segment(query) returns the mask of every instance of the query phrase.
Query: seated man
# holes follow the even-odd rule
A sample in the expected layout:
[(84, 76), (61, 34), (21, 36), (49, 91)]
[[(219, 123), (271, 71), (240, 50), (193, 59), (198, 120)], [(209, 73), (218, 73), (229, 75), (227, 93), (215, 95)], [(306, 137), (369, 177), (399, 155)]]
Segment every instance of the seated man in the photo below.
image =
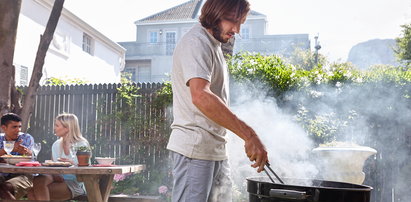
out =
[[(13, 155), (32, 155), (31, 149), (34, 143), (33, 137), (29, 134), (21, 132), (22, 120), (18, 115), (11, 113), (7, 113), (1, 117), (1, 128), (4, 133), (0, 135), (0, 156), (1, 156), (7, 153), (4, 149), (3, 141), (15, 141), (14, 147), (11, 153)], [(23, 197), (32, 186), (32, 176), (33, 175), (0, 173), (0, 175), (3, 180), (0, 179), (0, 199), (10, 199), (14, 200)]]

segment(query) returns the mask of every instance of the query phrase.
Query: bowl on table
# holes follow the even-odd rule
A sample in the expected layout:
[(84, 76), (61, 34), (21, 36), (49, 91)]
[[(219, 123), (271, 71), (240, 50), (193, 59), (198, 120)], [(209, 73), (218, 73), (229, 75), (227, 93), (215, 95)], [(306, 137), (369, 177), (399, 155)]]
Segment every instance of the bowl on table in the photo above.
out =
[(99, 165), (109, 165), (113, 164), (113, 163), (115, 160), (115, 158), (107, 157), (95, 157), (95, 159)]

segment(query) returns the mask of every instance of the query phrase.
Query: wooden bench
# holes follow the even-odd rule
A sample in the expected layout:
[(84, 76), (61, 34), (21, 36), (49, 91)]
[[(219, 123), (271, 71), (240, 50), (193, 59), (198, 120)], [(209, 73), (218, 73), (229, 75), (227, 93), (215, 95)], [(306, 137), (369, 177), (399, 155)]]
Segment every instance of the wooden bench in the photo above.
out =
[[(161, 200), (160, 196), (138, 196), (132, 195), (116, 194), (112, 194), (111, 196), (110, 194), (108, 201), (111, 202), (161, 202)], [(81, 195), (71, 200), (84, 201), (88, 201), (86, 195)]]

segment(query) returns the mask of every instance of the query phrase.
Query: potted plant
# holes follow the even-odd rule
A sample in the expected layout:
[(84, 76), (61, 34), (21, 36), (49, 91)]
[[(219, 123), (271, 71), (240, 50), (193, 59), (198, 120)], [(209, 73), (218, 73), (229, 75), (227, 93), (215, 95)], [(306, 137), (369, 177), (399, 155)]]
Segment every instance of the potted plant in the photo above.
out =
[(91, 148), (87, 146), (81, 146), (76, 148), (76, 154), (78, 162), (78, 166), (88, 166), (90, 161), (91, 153)]

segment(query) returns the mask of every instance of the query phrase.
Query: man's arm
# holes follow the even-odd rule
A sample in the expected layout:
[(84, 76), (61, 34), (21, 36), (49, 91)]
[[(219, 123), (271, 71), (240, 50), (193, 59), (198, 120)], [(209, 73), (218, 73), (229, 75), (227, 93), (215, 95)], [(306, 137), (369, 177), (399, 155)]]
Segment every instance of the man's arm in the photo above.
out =
[[(5, 153), (6, 155), (6, 152), (3, 147), (5, 146), (3, 145), (4, 146), (0, 148), (0, 156), (4, 155)], [(0, 135), (0, 139), (1, 143), (0, 144), (3, 144), (4, 136), (3, 139)]]
[(265, 147), (253, 129), (244, 122), (237, 117), (226, 105), (223, 101), (210, 90), (210, 83), (206, 80), (199, 78), (194, 78), (189, 81), (189, 85), (193, 104), (206, 116), (213, 121), (218, 124), (226, 128), (234, 133), (245, 141), (245, 150), (247, 155), (250, 160), (256, 162), (251, 166), (255, 168), (259, 167), (257, 171), (260, 172), (264, 169), (264, 166), (268, 160), (267, 153)]
[(7, 153), (5, 151), (2, 147), (0, 150), (0, 156), (4, 155), (5, 154)]

